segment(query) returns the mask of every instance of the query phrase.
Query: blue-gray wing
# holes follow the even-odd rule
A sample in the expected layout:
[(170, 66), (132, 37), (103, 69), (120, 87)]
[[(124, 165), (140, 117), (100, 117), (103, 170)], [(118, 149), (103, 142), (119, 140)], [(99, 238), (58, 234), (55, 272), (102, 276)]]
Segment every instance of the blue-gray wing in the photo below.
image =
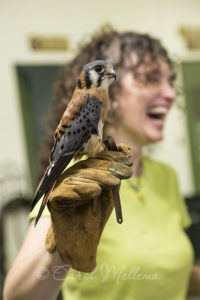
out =
[(82, 147), (88, 140), (91, 134), (98, 134), (98, 126), (101, 114), (102, 106), (102, 102), (97, 98), (88, 94), (88, 98), (86, 103), (86, 107), (83, 107), (78, 114), (74, 119), (69, 127), (68, 127), (58, 143), (57, 144), (56, 140), (50, 156), (50, 164), (47, 169), (41, 182), (34, 198), (31, 204), (31, 210), (43, 195), (46, 194), (53, 184), (64, 170), (71, 160), (79, 151)]

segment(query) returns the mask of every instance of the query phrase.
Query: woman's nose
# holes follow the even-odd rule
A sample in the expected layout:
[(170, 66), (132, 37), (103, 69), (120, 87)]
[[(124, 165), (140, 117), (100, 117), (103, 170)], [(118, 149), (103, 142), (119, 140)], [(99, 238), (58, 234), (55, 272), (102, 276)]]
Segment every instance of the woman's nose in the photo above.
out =
[(173, 102), (174, 101), (176, 97), (176, 93), (174, 88), (170, 83), (166, 82), (165, 81), (162, 85), (161, 90), (162, 88), (161, 92), (162, 90), (162, 96), (169, 101)]

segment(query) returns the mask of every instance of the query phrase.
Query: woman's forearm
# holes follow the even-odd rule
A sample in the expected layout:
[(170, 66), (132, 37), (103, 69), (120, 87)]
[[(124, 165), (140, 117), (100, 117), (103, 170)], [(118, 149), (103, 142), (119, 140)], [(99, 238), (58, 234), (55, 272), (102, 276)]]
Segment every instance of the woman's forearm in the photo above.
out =
[(14, 263), (8, 273), (5, 281), (4, 290), (4, 300), (31, 299), (29, 300), (50, 299), (55, 299), (56, 295), (57, 295), (63, 280), (66, 276), (69, 269), (61, 260), (56, 251), (52, 254), (47, 251), (45, 247), (45, 242), (46, 234), (50, 224), (50, 218), (42, 218), (35, 229), (32, 223), (25, 240)]

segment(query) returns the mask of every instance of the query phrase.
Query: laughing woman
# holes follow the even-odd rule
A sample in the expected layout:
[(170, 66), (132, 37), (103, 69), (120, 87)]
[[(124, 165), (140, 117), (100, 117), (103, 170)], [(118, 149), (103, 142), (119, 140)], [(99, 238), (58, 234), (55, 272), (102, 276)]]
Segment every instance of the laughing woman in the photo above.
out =
[[(62, 75), (56, 83), (54, 99), (49, 116), (50, 135), (47, 137), (42, 162), (44, 169), (48, 163), (48, 158), (52, 145), (48, 142), (53, 139), (53, 134), (63, 111), (72, 94), (80, 71), (83, 65), (97, 59), (109, 61), (116, 71), (118, 79), (110, 90), (110, 114), (105, 127), (105, 135), (111, 134), (118, 143), (125, 143), (132, 147), (133, 167), (133, 176), (128, 180), (122, 181), (120, 192), (124, 222), (120, 225), (116, 224), (115, 216), (112, 212), (103, 233), (99, 245), (97, 256), (97, 268), (89, 275), (72, 270), (69, 271), (62, 267), (63, 263), (57, 253), (49, 254), (45, 247), (45, 239), (50, 223), (49, 213), (47, 210), (35, 230), (32, 222), (23, 245), (12, 267), (7, 276), (5, 287), (5, 300), (12, 299), (53, 299), (62, 285), (62, 291), (64, 299), (87, 299), (160, 300), (184, 300), (188, 291), (192, 293), (200, 294), (200, 273), (198, 267), (193, 267), (193, 252), (192, 247), (184, 231), (190, 224), (190, 219), (179, 189), (177, 178), (175, 171), (167, 165), (143, 156), (142, 151), (145, 146), (162, 140), (164, 127), (167, 115), (175, 101), (174, 75), (173, 64), (166, 51), (158, 40), (149, 36), (131, 32), (119, 33), (111, 29), (105, 29), (95, 35), (89, 43), (81, 47), (77, 56), (65, 68)], [(42, 278), (38, 276), (38, 266), (46, 271)], [(55, 267), (60, 268), (59, 281), (54, 274)], [(35, 209), (30, 217), (34, 219), (37, 213)]]

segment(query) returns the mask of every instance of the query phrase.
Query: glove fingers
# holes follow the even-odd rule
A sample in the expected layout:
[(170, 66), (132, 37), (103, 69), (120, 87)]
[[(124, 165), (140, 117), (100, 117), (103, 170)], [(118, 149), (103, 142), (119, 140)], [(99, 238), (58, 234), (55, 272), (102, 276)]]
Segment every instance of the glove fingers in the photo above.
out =
[[(88, 168), (90, 169), (85, 169), (75, 170), (72, 172), (68, 178), (72, 177), (87, 178), (88, 180), (96, 182), (103, 186), (111, 187), (118, 186), (120, 183), (120, 179), (128, 178), (131, 176), (132, 172), (129, 168), (122, 172), (122, 169), (121, 171), (113, 169), (114, 170), (107, 171), (100, 169), (94, 168), (96, 169)], [(126, 170), (126, 174), (125, 172)]]
[(99, 183), (101, 185), (109, 187), (116, 186), (118, 186), (120, 183), (120, 179), (116, 176), (111, 173), (112, 172), (96, 169), (81, 169), (81, 170), (73, 172), (73, 176), (77, 176), (80, 178), (86, 178), (91, 181)]
[(52, 194), (52, 199), (55, 199), (51, 202), (53, 202), (56, 200), (65, 204), (63, 205), (70, 206), (74, 206), (82, 204), (82, 201), (97, 198), (101, 193), (101, 188), (98, 183), (93, 181), (82, 178), (72, 177), (68, 177), (70, 178), (67, 178), (58, 185), (57, 185)]
[(110, 161), (114, 161), (119, 162), (128, 166), (132, 166), (133, 162), (132, 157), (128, 155), (119, 151), (104, 151), (100, 153), (94, 158), (96, 158), (102, 160)]
[(98, 183), (96, 182), (90, 181), (92, 180), (87, 180), (87, 183), (86, 181), (81, 183), (82, 184), (76, 184), (74, 180), (73, 177), (72, 180), (74, 181), (73, 185), (71, 182), (71, 186), (74, 191), (78, 197), (82, 200), (86, 200), (98, 198), (100, 195), (102, 190)]
[[(81, 161), (68, 170), (66, 174), (72, 175), (76, 174), (77, 177), (79, 173), (79, 172), (87, 170), (87, 172), (91, 171), (93, 174), (92, 179), (96, 180), (95, 179), (95, 176), (96, 170), (100, 170), (103, 175), (105, 171), (107, 173), (105, 175), (112, 175), (116, 176), (121, 179), (125, 179), (130, 177), (132, 174), (132, 170), (127, 166), (121, 163), (112, 160), (112, 161), (103, 160), (94, 158), (91, 158), (84, 161)], [(88, 178), (87, 175), (86, 178)]]
[(120, 143), (121, 144), (117, 144), (117, 147), (118, 151), (119, 151), (126, 154), (130, 157), (132, 157), (133, 152), (132, 154), (132, 148), (130, 146)]

